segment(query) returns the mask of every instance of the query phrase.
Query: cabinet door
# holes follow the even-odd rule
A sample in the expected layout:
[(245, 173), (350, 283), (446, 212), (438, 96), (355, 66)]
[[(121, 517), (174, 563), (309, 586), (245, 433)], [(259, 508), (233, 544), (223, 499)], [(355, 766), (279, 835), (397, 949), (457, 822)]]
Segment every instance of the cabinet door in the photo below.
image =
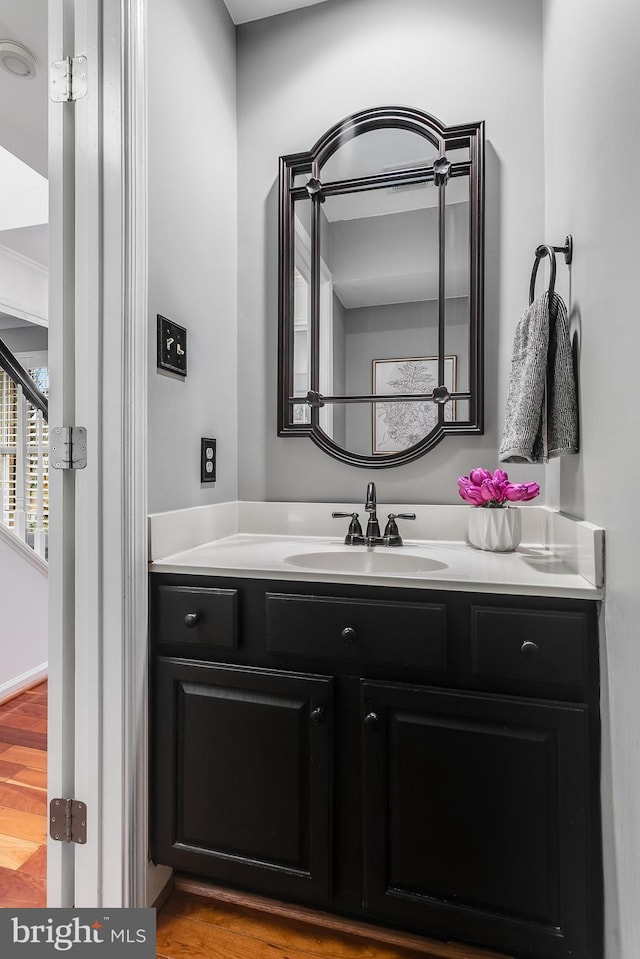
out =
[(590, 934), (588, 873), (596, 867), (589, 859), (589, 786), (586, 707), (410, 686), (363, 682), (361, 686), (364, 762), (365, 904), (367, 913), (458, 940), (474, 942), (539, 958), (597, 955)]
[(157, 663), (155, 710), (155, 861), (237, 886), (317, 902), (328, 900), (331, 802), (331, 773), (329, 739), (332, 710), (332, 681), (324, 677), (160, 658)]

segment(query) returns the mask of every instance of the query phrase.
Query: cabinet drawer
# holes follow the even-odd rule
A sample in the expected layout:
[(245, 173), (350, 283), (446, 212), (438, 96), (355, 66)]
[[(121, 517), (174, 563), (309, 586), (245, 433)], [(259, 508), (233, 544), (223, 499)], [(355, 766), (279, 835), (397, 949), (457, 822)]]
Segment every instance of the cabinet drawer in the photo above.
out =
[(158, 587), (154, 623), (154, 631), (156, 642), (161, 645), (181, 645), (232, 648), (237, 647), (237, 589), (198, 588), (186, 586), (163, 586)]
[(266, 624), (267, 648), (269, 652), (338, 660), (415, 666), (440, 672), (447, 669), (446, 640), (446, 609), (445, 605), (369, 601), (328, 597), (266, 593)]
[(472, 607), (471, 617), (472, 669), (477, 676), (489, 678), (508, 679), (512, 678), (538, 682), (577, 685), (585, 685), (587, 680), (587, 616), (580, 613), (543, 611), (520, 609), (505, 610), (487, 607)]

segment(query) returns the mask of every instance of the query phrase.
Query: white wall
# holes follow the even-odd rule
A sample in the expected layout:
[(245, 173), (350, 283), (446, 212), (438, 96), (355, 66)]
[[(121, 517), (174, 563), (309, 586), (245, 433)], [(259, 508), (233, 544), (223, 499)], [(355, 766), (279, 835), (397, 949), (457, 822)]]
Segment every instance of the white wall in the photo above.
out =
[[(513, 332), (526, 302), (534, 247), (544, 238), (541, 2), (537, 0), (447, 0), (329, 0), (323, 4), (243, 26), (238, 29), (239, 263), (239, 425), (240, 429), (239, 482), (240, 499), (359, 500), (370, 472), (337, 463), (306, 440), (276, 437), (277, 303), (277, 176), (279, 155), (307, 149), (333, 124), (352, 112), (374, 105), (403, 104), (425, 109), (448, 124), (485, 120), (489, 143), (487, 169), (486, 356), (486, 436), (446, 438), (438, 448), (413, 464), (376, 473), (380, 500), (411, 503), (457, 502), (456, 476), (476, 465), (495, 466), (509, 371)], [(542, 470), (527, 470), (527, 476), (537, 479)]]
[(637, 959), (640, 953), (640, 704), (638, 685), (640, 678), (640, 556), (638, 548), (637, 478), (640, 473), (640, 439), (636, 396), (640, 350), (637, 277), (640, 260), (640, 183), (630, 159), (640, 156), (640, 126), (638, 122), (638, 65), (640, 58), (640, 5), (634, 0), (545, 0), (545, 70), (546, 214), (548, 239), (557, 244), (571, 231), (576, 245), (571, 277), (572, 316), (579, 343), (581, 455), (561, 462), (550, 470), (555, 496), (562, 509), (606, 527), (606, 595), (602, 655), (603, 795), (607, 959)]
[[(237, 498), (237, 374), (236, 219), (237, 215), (235, 81), (235, 29), (222, 0), (153, 0), (148, 6), (149, 172), (149, 512), (200, 505)], [(160, 313), (188, 329), (188, 374), (186, 380), (156, 371), (156, 315)], [(217, 483), (201, 487), (199, 461), (201, 436), (217, 438)]]
[(0, 582), (2, 586), (2, 613), (0, 627), (0, 641), (2, 645), (2, 654), (0, 658), (0, 702), (7, 698), (20, 689), (46, 676), (48, 649), (48, 585), (46, 566), (35, 557), (26, 560), (23, 554), (31, 549), (20, 544), (12, 533), (2, 528), (0, 532)]

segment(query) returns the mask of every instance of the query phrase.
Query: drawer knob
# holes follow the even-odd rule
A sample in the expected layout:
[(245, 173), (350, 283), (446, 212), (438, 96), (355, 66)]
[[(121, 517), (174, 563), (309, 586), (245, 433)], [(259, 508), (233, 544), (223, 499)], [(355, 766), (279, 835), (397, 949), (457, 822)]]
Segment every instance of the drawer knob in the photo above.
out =
[(323, 724), (325, 716), (324, 709), (319, 706), (312, 710), (310, 714), (310, 719), (315, 725), (319, 725)]
[(354, 628), (347, 626), (342, 630), (341, 635), (343, 639), (347, 642), (353, 642), (356, 637), (356, 632)]
[(197, 612), (190, 612), (185, 615), (184, 620), (184, 626), (188, 628), (194, 628), (199, 623), (200, 617)]
[(539, 650), (539, 646), (535, 642), (529, 641), (523, 641), (521, 648), (521, 652), (525, 657), (530, 658), (537, 654)]
[(379, 724), (379, 718), (378, 714), (374, 710), (365, 716), (364, 722), (367, 728), (371, 729), (375, 729)]

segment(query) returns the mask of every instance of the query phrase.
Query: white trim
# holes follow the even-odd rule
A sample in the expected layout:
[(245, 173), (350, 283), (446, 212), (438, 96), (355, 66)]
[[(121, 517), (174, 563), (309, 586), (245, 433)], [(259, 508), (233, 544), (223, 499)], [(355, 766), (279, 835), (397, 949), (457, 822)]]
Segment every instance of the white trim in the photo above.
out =
[(2, 290), (1, 311), (36, 324), (46, 326), (48, 322), (47, 317), (42, 314), (48, 310), (48, 280), (49, 270), (44, 265), (0, 244), (0, 286)]
[(5, 543), (46, 577), (48, 577), (48, 563), (34, 552), (20, 537), (2, 523), (0, 523), (0, 539)]
[(14, 300), (0, 300), (0, 312), (6, 313), (17, 318), (31, 323), (35, 325), (48, 328), (49, 324), (48, 318), (42, 316), (22, 309)]
[(0, 705), (6, 700), (14, 697), (17, 693), (34, 685), (38, 682), (47, 678), (48, 672), (48, 663), (44, 662), (38, 666), (31, 669), (11, 680), (0, 685)]
[(125, 484), (123, 492), (124, 661), (122, 693), (124, 702), (123, 776), (125, 797), (130, 797), (130, 807), (125, 809), (123, 852), (128, 858), (128, 873), (125, 877), (124, 905), (141, 907), (156, 899), (172, 872), (165, 867), (147, 870), (149, 805), (148, 790), (149, 745), (148, 726), (148, 620), (147, 427), (148, 313), (147, 108), (146, 45), (146, 0), (126, 0), (124, 8), (124, 179), (125, 183), (124, 240), (124, 317), (125, 331), (123, 365), (123, 453)]
[(0, 244), (0, 261), (4, 261), (15, 267), (23, 270), (30, 274), (37, 274), (41, 277), (48, 279), (48, 267), (10, 248)]
[[(75, 795), (75, 735), (74, 720), (75, 674), (74, 625), (75, 475), (70, 471), (50, 470), (49, 587), (49, 622), (48, 749), (47, 782), (49, 797)], [(49, 315), (51, 319), (48, 346), (50, 372), (58, 386), (49, 401), (50, 418), (53, 423), (75, 423), (74, 313), (75, 159), (74, 127), (75, 123), (74, 106), (48, 102), (49, 233)], [(74, 865), (76, 845), (50, 841), (47, 850), (47, 904), (49, 908), (74, 906)], [(74, 49), (75, 0), (48, 0), (48, 63), (58, 60)]]
[[(116, 847), (119, 837), (115, 832), (105, 843), (103, 789), (104, 719), (103, 676), (114, 660), (119, 665), (119, 627), (109, 637), (109, 654), (105, 654), (103, 613), (108, 580), (104, 559), (104, 533), (119, 530), (119, 523), (104, 524), (105, 509), (114, 509), (113, 516), (120, 516), (118, 507), (104, 501), (105, 471), (104, 446), (111, 447), (112, 433), (104, 427), (111, 417), (118, 423), (119, 378), (113, 379), (110, 417), (103, 416), (102, 387), (106, 357), (111, 355), (114, 341), (119, 339), (119, 330), (113, 326), (110, 337), (101, 337), (105, 316), (104, 300), (115, 280), (105, 264), (111, 264), (113, 238), (106, 235), (105, 217), (115, 212), (103, 194), (106, 173), (119, 174), (105, 152), (102, 120), (108, 109), (104, 99), (110, 78), (102, 16), (102, 0), (75, 0), (75, 54), (87, 55), (88, 93), (71, 106), (75, 119), (75, 421), (87, 429), (87, 467), (74, 473), (75, 497), (75, 722), (75, 789), (73, 794), (87, 804), (91, 821), (86, 844), (74, 848), (74, 907), (95, 907), (103, 904), (103, 859), (107, 849)], [(109, 723), (119, 730), (120, 705), (116, 698), (110, 709)], [(108, 124), (119, 128), (117, 111)], [(119, 783), (118, 768), (113, 769), (113, 783)], [(109, 905), (120, 906), (118, 899)]]

